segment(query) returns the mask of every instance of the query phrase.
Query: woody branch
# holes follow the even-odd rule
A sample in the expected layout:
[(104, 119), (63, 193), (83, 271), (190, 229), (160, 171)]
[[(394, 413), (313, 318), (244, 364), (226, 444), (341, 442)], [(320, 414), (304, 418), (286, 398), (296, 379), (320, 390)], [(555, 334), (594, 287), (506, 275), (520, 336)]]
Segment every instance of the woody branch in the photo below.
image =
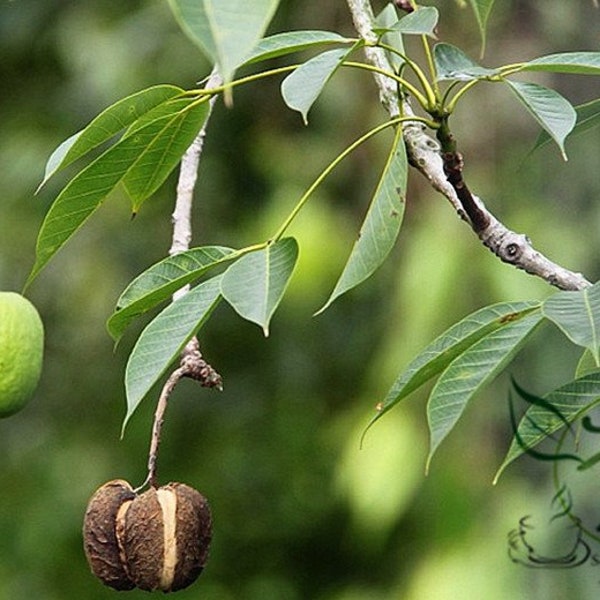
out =
[[(463, 159), (456, 149), (455, 140), (438, 135), (439, 142), (427, 134), (423, 125), (417, 122), (403, 123), (403, 135), (410, 163), (429, 181), (430, 185), (450, 202), (461, 219), (465, 220), (484, 245), (501, 260), (542, 279), (551, 285), (564, 290), (578, 290), (592, 285), (583, 275), (569, 270), (552, 261), (534, 248), (527, 236), (510, 230), (487, 209), (483, 200), (469, 190), (463, 176)], [(377, 37), (372, 30), (374, 26), (374, 14), (369, 0), (346, 0), (358, 34), (369, 43), (377, 42)], [(377, 72), (374, 76), (379, 91), (380, 101), (391, 116), (399, 115), (399, 100), (395, 82)], [(367, 61), (383, 70), (394, 71), (381, 48), (366, 46), (365, 53)], [(408, 100), (402, 100), (403, 115), (414, 115)]]

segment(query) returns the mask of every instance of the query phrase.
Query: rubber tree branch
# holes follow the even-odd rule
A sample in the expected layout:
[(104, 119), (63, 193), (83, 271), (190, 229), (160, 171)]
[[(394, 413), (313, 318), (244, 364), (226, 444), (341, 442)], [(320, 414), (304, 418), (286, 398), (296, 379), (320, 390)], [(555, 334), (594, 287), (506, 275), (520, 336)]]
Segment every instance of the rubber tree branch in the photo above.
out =
[[(209, 113), (200, 131), (182, 157), (179, 176), (177, 185), (175, 206), (172, 216), (173, 230), (171, 247), (169, 251), (170, 256), (183, 252), (189, 249), (192, 236), (192, 213), (193, 199), (200, 161), (208, 124), (217, 96), (213, 96), (209, 101)], [(204, 364), (199, 364), (194, 367), (198, 373), (208, 367), (211, 372), (204, 383), (199, 379), (204, 386), (220, 388), (222, 384), (220, 376), (206, 363), (202, 360), (197, 339), (193, 337), (184, 349), (182, 355), (182, 365), (188, 359), (200, 360)], [(215, 67), (205, 83), (205, 87), (210, 89), (220, 86), (223, 81), (218, 71)], [(174, 293), (173, 301), (187, 293), (189, 284)], [(190, 369), (194, 365), (189, 365)]]
[[(440, 143), (426, 133), (425, 128), (421, 123), (409, 122), (402, 125), (404, 139), (410, 164), (415, 168), (429, 181), (430, 185), (450, 202), (461, 219), (466, 220), (484, 245), (503, 261), (542, 279), (551, 285), (563, 290), (578, 290), (592, 285), (583, 275), (569, 270), (553, 262), (534, 248), (526, 235), (516, 233), (509, 229), (490, 212), (481, 198), (471, 193), (462, 177), (463, 165), (462, 157), (455, 148), (445, 149), (443, 156)], [(366, 42), (375, 43), (378, 37), (372, 31), (375, 19), (370, 0), (347, 0), (356, 31)], [(380, 74), (373, 74), (378, 88), (381, 103), (392, 117), (400, 113), (398, 93), (394, 81)], [(365, 46), (365, 55), (368, 62), (381, 69), (389, 71), (393, 70), (383, 50), (372, 46)], [(405, 99), (402, 106), (403, 115), (413, 114), (409, 103)]]
[[(213, 96), (209, 102), (210, 111), (203, 126), (191, 145), (184, 154), (181, 161), (180, 170), (177, 186), (175, 207), (172, 216), (173, 230), (171, 247), (168, 254), (172, 256), (189, 249), (192, 236), (192, 213), (193, 197), (197, 178), (198, 170), (208, 123), (213, 108), (216, 101), (217, 96)], [(214, 88), (222, 85), (222, 79), (217, 70), (214, 69), (206, 82), (206, 88)], [(181, 295), (187, 291), (187, 285), (184, 292), (179, 291)]]
[[(198, 170), (208, 124), (217, 96), (213, 96), (209, 101), (209, 113), (200, 131), (182, 158), (176, 192), (175, 208), (172, 214), (173, 231), (172, 242), (169, 252), (170, 256), (183, 252), (189, 249), (192, 236), (192, 210), (194, 193), (197, 180)], [(182, 367), (187, 359), (189, 363), (187, 369), (197, 373), (204, 373), (206, 377), (195, 377), (203, 386), (222, 388), (222, 382), (220, 376), (203, 360), (199, 350), (198, 341), (194, 336), (183, 350), (181, 363)], [(209, 89), (222, 85), (223, 81), (217, 69), (214, 68), (204, 86)], [(185, 294), (190, 289), (188, 284), (174, 293), (173, 300), (177, 299)]]

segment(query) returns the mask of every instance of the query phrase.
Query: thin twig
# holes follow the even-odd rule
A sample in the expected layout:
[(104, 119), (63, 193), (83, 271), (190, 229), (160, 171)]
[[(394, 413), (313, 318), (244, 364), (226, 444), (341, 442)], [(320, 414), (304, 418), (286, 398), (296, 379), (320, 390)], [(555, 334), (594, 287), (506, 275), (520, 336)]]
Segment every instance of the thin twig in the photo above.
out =
[(179, 367), (172, 372), (162, 389), (155, 412), (147, 466), (148, 472), (146, 479), (137, 491), (148, 485), (152, 487), (157, 487), (157, 460), (165, 414), (169, 399), (174, 389), (181, 379), (187, 377), (196, 380), (204, 387), (222, 389), (222, 380), (220, 375), (203, 359), (199, 350), (199, 345), (196, 338), (192, 338), (183, 351)]
[[(198, 173), (198, 169), (210, 114), (210, 112), (203, 126), (191, 145), (182, 157), (178, 182), (175, 206), (172, 216), (173, 229), (172, 244), (169, 252), (171, 256), (188, 250), (192, 236), (192, 213), (193, 197)], [(206, 82), (206, 88), (213, 88), (222, 84), (222, 79), (217, 70), (214, 69)], [(186, 286), (174, 294), (174, 300), (188, 291), (190, 286)], [(217, 97), (216, 95), (210, 99), (209, 103), (211, 113)]]
[[(542, 279), (559, 289), (578, 290), (592, 285), (583, 275), (569, 270), (553, 262), (533, 248), (529, 239), (525, 235), (516, 233), (509, 229), (490, 212), (480, 198), (469, 192), (470, 207), (463, 204), (455, 186), (448, 178), (438, 142), (426, 133), (423, 124), (410, 122), (403, 125), (403, 136), (407, 149), (410, 164), (425, 176), (433, 188), (447, 198), (461, 219), (467, 221), (484, 245), (489, 249), (501, 260)], [(372, 31), (375, 20), (370, 0), (346, 0), (358, 34), (369, 43), (374, 43), (378, 37)], [(380, 99), (385, 109), (394, 117), (398, 114), (398, 95), (394, 81), (381, 75), (375, 74), (374, 78), (379, 91)], [(392, 69), (384, 51), (377, 47), (367, 46), (365, 52), (367, 61), (383, 70)], [(404, 101), (402, 107), (403, 114), (408, 115), (413, 114), (408, 101)], [(471, 216), (477, 213), (478, 217), (475, 221), (468, 214), (467, 208), (471, 209)], [(461, 174), (460, 181), (464, 184)]]
[(184, 369), (181, 367), (174, 371), (169, 377), (162, 390), (158, 400), (157, 407), (155, 412), (147, 467), (148, 469), (148, 474), (146, 479), (139, 489), (141, 489), (148, 484), (152, 487), (157, 487), (156, 476), (158, 451), (161, 439), (161, 432), (169, 397), (177, 384), (182, 377)]

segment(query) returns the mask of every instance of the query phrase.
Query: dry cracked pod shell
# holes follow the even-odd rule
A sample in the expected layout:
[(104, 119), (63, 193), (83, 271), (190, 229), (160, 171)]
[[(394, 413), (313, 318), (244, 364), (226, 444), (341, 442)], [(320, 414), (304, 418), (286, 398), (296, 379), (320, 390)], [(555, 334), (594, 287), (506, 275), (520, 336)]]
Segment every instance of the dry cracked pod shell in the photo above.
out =
[(128, 575), (119, 545), (116, 532), (117, 515), (122, 506), (127, 507), (136, 496), (128, 482), (121, 480), (114, 480), (105, 484), (97, 490), (90, 500), (85, 515), (83, 532), (85, 553), (93, 573), (107, 585), (117, 590), (129, 590), (135, 587)]
[(210, 510), (207, 500), (196, 490), (184, 484), (172, 483), (157, 489), (153, 488), (137, 496), (130, 485), (122, 480), (113, 480), (101, 486), (91, 498), (86, 511), (83, 531), (85, 553), (93, 573), (105, 584), (118, 590), (129, 590), (135, 587), (149, 591), (160, 589), (166, 593), (187, 587), (197, 579), (206, 564), (212, 533), (212, 526)]

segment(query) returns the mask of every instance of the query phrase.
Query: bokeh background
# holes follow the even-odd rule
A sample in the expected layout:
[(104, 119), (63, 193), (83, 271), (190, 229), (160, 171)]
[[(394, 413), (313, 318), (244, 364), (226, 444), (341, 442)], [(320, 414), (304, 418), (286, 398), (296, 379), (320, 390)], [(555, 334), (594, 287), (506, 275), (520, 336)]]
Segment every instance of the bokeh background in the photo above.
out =
[[(510, 441), (507, 373), (479, 395), (424, 474), (427, 443), (424, 393), (416, 393), (375, 425), (360, 448), (361, 433), (399, 371), (419, 349), (459, 318), (484, 305), (503, 300), (543, 298), (552, 291), (545, 284), (498, 262), (458, 219), (444, 199), (432, 193), (417, 173), (411, 173), (406, 216), (398, 244), (383, 268), (363, 286), (338, 300), (324, 315), (311, 317), (326, 299), (344, 263), (378, 177), (391, 138), (383, 136), (349, 157), (310, 201), (291, 231), (301, 242), (301, 258), (288, 293), (273, 322), (269, 338), (222, 306), (201, 333), (204, 355), (223, 375), (226, 389), (220, 394), (184, 380), (169, 405), (159, 461), (159, 479), (185, 481), (209, 497), (216, 526), (209, 565), (199, 581), (177, 597), (211, 600), (405, 600), (598, 598), (600, 570), (590, 562), (571, 570), (528, 569), (509, 561), (507, 536), (522, 516), (531, 515), (541, 552), (566, 553), (572, 533), (549, 523), (554, 492), (550, 465), (525, 456), (511, 466), (495, 487), (491, 482)], [(90, 575), (82, 550), (81, 523), (87, 500), (97, 487), (111, 478), (126, 478), (136, 486), (143, 480), (157, 390), (143, 402), (121, 441), (119, 428), (126, 409), (122, 382), (126, 357), (142, 324), (129, 333), (115, 353), (104, 323), (126, 283), (169, 251), (175, 175), (131, 222), (126, 199), (115, 193), (27, 291), (44, 318), (47, 333), (45, 370), (35, 398), (23, 412), (0, 423), (0, 600), (109, 599), (117, 595)], [(50, 203), (67, 178), (60, 178), (34, 197), (49, 152), (111, 102), (152, 84), (171, 83), (191, 88), (211, 67), (178, 29), (164, 0), (1, 1), (0, 11), (0, 289), (21, 289), (33, 261), (36, 233)], [(231, 111), (219, 104), (211, 121), (196, 194), (194, 245), (215, 243), (239, 247), (268, 237), (327, 161), (384, 116), (369, 74), (343, 71), (336, 76), (311, 112), (309, 127), (283, 105), (275, 79), (237, 89)], [(454, 125), (472, 188), (509, 227), (527, 233), (544, 253), (595, 281), (600, 274), (600, 143), (597, 129), (568, 141), (569, 163), (550, 147), (528, 154), (538, 134), (535, 123), (504, 89), (490, 84), (478, 87), (457, 112)], [(503, 0), (494, 7), (485, 62), (491, 66), (558, 51), (600, 49), (600, 13), (591, 0)], [(571, 379), (579, 353), (549, 326), (539, 331), (508, 371), (530, 390), (541, 394)], [(270, 30), (327, 29), (353, 33), (345, 2), (284, 2)], [(442, 13), (439, 36), (478, 57), (479, 41), (473, 14), (450, 0), (436, 2)], [(576, 104), (600, 96), (597, 79), (546, 75), (536, 80), (555, 86)], [(587, 505), (592, 528), (600, 521), (597, 476), (591, 470), (580, 480), (574, 502)], [(144, 598), (146, 593), (133, 590), (127, 597)], [(562, 542), (553, 548), (555, 528)]]

